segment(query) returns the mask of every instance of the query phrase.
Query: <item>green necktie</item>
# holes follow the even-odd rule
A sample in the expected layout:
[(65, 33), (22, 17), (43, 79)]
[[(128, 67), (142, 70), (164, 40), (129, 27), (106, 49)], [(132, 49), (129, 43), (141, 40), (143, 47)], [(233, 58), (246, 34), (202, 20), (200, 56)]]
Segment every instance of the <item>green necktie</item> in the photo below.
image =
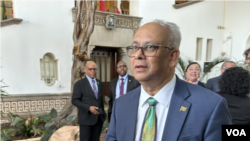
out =
[(143, 126), (142, 132), (141, 141), (155, 141), (156, 139), (156, 133), (157, 121), (155, 111), (155, 106), (157, 103), (157, 101), (153, 98), (149, 98), (147, 101), (149, 105), (149, 107), (146, 113)]

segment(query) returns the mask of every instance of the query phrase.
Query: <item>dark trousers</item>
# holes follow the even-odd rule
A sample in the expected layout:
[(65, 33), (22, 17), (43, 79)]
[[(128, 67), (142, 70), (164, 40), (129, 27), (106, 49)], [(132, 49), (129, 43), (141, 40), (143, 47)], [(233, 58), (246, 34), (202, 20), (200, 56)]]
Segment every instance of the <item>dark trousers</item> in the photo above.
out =
[(103, 121), (99, 118), (101, 117), (99, 117), (96, 123), (97, 124), (91, 125), (80, 125), (80, 141), (99, 141), (102, 128), (103, 124)]

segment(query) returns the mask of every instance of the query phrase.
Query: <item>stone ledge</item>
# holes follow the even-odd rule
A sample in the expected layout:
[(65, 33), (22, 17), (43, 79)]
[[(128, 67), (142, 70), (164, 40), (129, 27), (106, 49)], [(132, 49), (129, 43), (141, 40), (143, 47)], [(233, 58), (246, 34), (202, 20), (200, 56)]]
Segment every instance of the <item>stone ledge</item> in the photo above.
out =
[[(117, 29), (118, 28), (124, 28), (137, 30), (140, 26), (140, 24), (142, 17), (133, 16), (121, 14), (113, 13), (109, 12), (105, 12), (96, 10), (95, 13), (95, 25), (105, 26), (106, 22), (106, 16), (111, 15), (115, 16), (117, 18), (115, 24)], [(72, 21), (74, 22), (76, 18), (76, 7), (72, 8)], [(85, 9), (84, 12), (86, 11)], [(83, 16), (82, 18), (84, 18)]]
[(1, 27), (7, 26), (15, 24), (19, 24), (23, 19), (15, 18), (11, 18), (6, 20), (1, 21)]
[(52, 94), (46, 93), (48, 94), (29, 94), (15, 95), (11, 95), (4, 97), (0, 103), (1, 111), (2, 111), (4, 116), (5, 116), (10, 112), (21, 115), (29, 115), (29, 112), (33, 113), (31, 114), (36, 114), (40, 113), (49, 112), (53, 108), (57, 110), (59, 112), (62, 110), (69, 101), (68, 100), (70, 99), (71, 95), (70, 93), (64, 93)]
[(195, 1), (191, 1), (180, 4), (175, 4), (172, 6), (176, 9), (182, 8), (196, 3), (204, 1), (205, 0), (199, 0)]

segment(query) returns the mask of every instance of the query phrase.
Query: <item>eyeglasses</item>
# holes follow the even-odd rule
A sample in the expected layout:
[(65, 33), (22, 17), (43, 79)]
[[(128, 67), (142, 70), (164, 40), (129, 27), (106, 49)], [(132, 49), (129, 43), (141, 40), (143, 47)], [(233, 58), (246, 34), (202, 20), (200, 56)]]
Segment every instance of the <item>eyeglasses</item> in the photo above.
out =
[(128, 66), (124, 65), (121, 65), (117, 66), (117, 68), (126, 68)]
[(222, 68), (224, 69), (228, 69), (230, 67), (223, 66)]
[(194, 68), (189, 68), (188, 71), (196, 71), (200, 72), (200, 69), (198, 68), (192, 69)]
[(173, 50), (174, 48), (169, 47), (161, 45), (154, 44), (156, 45), (152, 45), (140, 46), (142, 47), (134, 45), (133, 45), (126, 47), (127, 51), (127, 55), (130, 57), (135, 57), (135, 53), (140, 49), (142, 50), (142, 54), (147, 57), (151, 57), (156, 55), (158, 48), (161, 47), (166, 48), (170, 50)]
[(96, 68), (88, 68), (89, 71), (93, 71), (91, 70), (95, 71), (98, 69)]

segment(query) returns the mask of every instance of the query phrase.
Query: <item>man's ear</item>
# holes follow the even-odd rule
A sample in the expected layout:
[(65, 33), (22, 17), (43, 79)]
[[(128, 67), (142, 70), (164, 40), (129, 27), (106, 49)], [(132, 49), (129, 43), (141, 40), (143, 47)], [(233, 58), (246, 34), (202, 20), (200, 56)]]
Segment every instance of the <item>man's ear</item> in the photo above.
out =
[(179, 49), (175, 49), (171, 51), (170, 55), (171, 57), (170, 58), (169, 67), (175, 67), (175, 66), (178, 62), (178, 60), (180, 53)]

